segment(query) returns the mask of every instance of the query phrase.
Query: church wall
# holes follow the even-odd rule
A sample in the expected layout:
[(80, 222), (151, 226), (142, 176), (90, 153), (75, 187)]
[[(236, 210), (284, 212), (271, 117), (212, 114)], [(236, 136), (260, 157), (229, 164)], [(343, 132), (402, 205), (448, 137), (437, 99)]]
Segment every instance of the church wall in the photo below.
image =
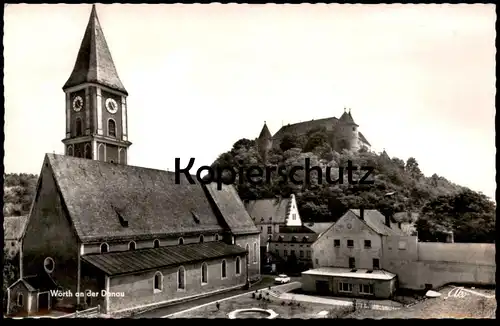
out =
[[(128, 245), (130, 241), (119, 241), (115, 242), (106, 242), (109, 247), (109, 252), (124, 251), (128, 251)], [(83, 245), (83, 253), (86, 254), (96, 253), (100, 253), (100, 247), (102, 242), (97, 243), (89, 243)], [(179, 237), (158, 237), (161, 247), (166, 246), (173, 246), (179, 244)], [(154, 248), (154, 239), (148, 240), (136, 241), (136, 249)], [(187, 236), (182, 237), (184, 244), (190, 244), (199, 243), (200, 239), (199, 235)], [(216, 234), (207, 234), (203, 236), (205, 242), (211, 241), (215, 241)], [(223, 239), (222, 238), (219, 234), (219, 239)]]
[[(260, 252), (260, 234), (253, 235), (249, 235), (235, 236), (235, 244), (245, 249), (248, 243), (249, 253), (249, 262), (248, 266), (249, 272), (249, 277), (251, 281), (255, 280), (260, 278), (260, 259), (261, 261)], [(256, 248), (256, 250), (253, 249)]]
[(156, 270), (138, 274), (111, 277), (109, 283), (109, 292), (114, 293), (123, 292), (123, 297), (109, 297), (108, 307), (109, 309), (108, 313), (128, 309), (140, 309), (141, 307), (167, 303), (171, 301), (207, 294), (211, 292), (222, 290), (237, 286), (242, 286), (246, 283), (245, 264), (246, 264), (244, 256), (241, 256), (240, 274), (236, 276), (236, 257), (223, 258), (226, 260), (226, 279), (221, 277), (221, 269), (222, 259), (218, 259), (206, 262), (208, 266), (207, 277), (208, 275), (208, 284), (202, 284), (202, 274), (201, 270), (202, 262), (196, 263), (189, 265), (184, 265), (185, 271), (185, 290), (178, 290), (178, 267), (165, 268), (159, 270), (163, 276), (162, 291), (157, 293), (154, 290), (154, 277)]
[[(54, 270), (51, 274), (52, 277), (62, 288), (71, 290), (74, 294), (77, 290), (77, 279), (78, 253), (79, 247), (75, 231), (71, 225), (62, 204), (61, 199), (52, 175), (52, 171), (46, 160), (41, 173), (39, 187), (31, 214), (27, 223), (27, 227), (23, 243), (23, 276), (35, 275), (45, 273), (44, 266), (44, 259), (49, 256), (54, 260), (55, 264)], [(76, 303), (76, 298), (68, 298), (69, 303)]]
[(105, 144), (106, 148), (106, 162), (118, 163), (119, 158), (118, 155), (118, 147), (115, 145)]
[[(81, 281), (80, 291), (85, 293), (85, 297), (81, 298), (81, 304), (83, 304), (85, 309), (95, 307), (99, 304), (101, 308), (104, 308), (105, 302), (105, 298), (100, 295), (102, 290), (105, 290), (105, 277), (104, 273), (93, 266), (89, 264), (82, 260), (81, 265)], [(87, 294), (90, 290), (93, 294), (98, 293), (100, 296), (87, 296)]]

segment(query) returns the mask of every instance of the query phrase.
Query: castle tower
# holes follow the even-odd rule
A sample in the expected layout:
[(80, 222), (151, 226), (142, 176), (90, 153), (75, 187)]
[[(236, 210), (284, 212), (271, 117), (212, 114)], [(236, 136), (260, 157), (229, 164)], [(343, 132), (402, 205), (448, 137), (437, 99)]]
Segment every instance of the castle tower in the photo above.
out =
[(337, 133), (338, 135), (337, 148), (340, 150), (346, 149), (348, 150), (355, 151), (359, 150), (359, 141), (358, 128), (359, 126), (355, 123), (350, 110), (347, 113), (345, 108), (343, 113), (339, 120)]
[(267, 160), (267, 154), (270, 149), (271, 149), (272, 145), (272, 136), (267, 126), (266, 122), (264, 122), (264, 125), (258, 138), (257, 139), (257, 147), (260, 155), (264, 162)]
[(65, 146), (65, 155), (73, 156), (114, 163), (127, 164), (127, 150), (132, 143), (128, 141), (127, 116), (127, 100), (128, 93), (119, 78), (106, 41), (98, 19), (95, 5), (92, 5), (91, 13), (72, 73), (63, 87), (66, 97), (66, 137), (62, 141)]

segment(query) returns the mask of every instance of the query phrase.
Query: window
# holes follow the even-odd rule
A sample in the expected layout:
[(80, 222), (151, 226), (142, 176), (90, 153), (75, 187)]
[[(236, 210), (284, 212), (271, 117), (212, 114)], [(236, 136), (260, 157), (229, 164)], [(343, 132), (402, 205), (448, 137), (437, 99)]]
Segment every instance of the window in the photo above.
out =
[(350, 248), (354, 247), (354, 243), (353, 240), (347, 240), (347, 247)]
[(49, 257), (46, 257), (44, 261), (44, 268), (47, 273), (51, 273), (53, 272), (55, 267), (55, 263), (53, 259)]
[(227, 277), (226, 268), (226, 262), (224, 259), (221, 264), (221, 278), (223, 279)]
[(219, 241), (219, 235), (217, 234), (216, 233), (214, 237), (215, 241)]
[(339, 239), (335, 239), (334, 242), (334, 247), (340, 247), (340, 240)]
[(239, 275), (241, 272), (241, 262), (240, 257), (236, 257), (236, 263), (235, 261), (236, 265), (235, 267), (236, 273), (236, 275)]
[(253, 262), (256, 263), (257, 261), (257, 254), (258, 252), (257, 247), (257, 243), (254, 243), (253, 246)]
[(404, 241), (399, 241), (399, 245), (398, 243), (399, 250), (406, 250), (406, 242)]
[(72, 146), (68, 146), (68, 154), (69, 156), (73, 156), (73, 147)]
[(291, 242), (292, 241), (293, 242), (297, 242), (297, 236), (292, 236)]
[(279, 236), (278, 239), (279, 242), (282, 242), (283, 240), (283, 236)]
[(15, 246), (15, 242), (11, 242), (11, 246)]
[(319, 264), (319, 261), (316, 257), (315, 262), (315, 264)]
[(302, 242), (306, 243), (307, 242), (308, 242), (309, 237), (308, 236), (304, 236), (302, 239)]
[(286, 250), (284, 250), (284, 256), (287, 257), (288, 255), (288, 251)]
[(306, 253), (307, 258), (311, 258), (311, 252), (308, 250)]
[(160, 292), (162, 291), (163, 285), (163, 276), (161, 272), (156, 272), (154, 276), (154, 291), (155, 293)]
[(359, 286), (359, 293), (364, 294), (368, 294), (372, 295), (373, 293), (373, 285), (361, 284)]
[(128, 246), (129, 250), (135, 250), (136, 248), (136, 243), (134, 241), (130, 241)]
[(182, 237), (178, 239), (178, 243), (179, 245), (183, 245), (184, 244), (184, 240)]
[(24, 301), (23, 294), (21, 293), (19, 293), (17, 299), (17, 304), (18, 306), (23, 307)]
[(276, 249), (275, 251), (277, 256), (278, 255), (279, 257), (279, 249)]
[(267, 229), (267, 233), (270, 234), (272, 233), (272, 226), (268, 226)]
[(292, 214), (292, 220), (296, 220), (296, 214)]
[(373, 269), (378, 269), (380, 268), (379, 263), (379, 259), (373, 259)]
[(185, 288), (185, 270), (183, 266), (182, 266), (178, 268), (177, 278), (178, 290), (184, 290)]
[(109, 250), (109, 245), (106, 243), (102, 243), (100, 246), (100, 252), (103, 253), (107, 253)]
[(352, 284), (341, 282), (339, 282), (339, 292), (344, 292), (348, 293), (352, 292)]
[(108, 122), (108, 136), (115, 137), (116, 137), (116, 124), (114, 120), (113, 119), (109, 119)]
[(160, 246), (160, 240), (156, 239), (155, 241), (154, 239), (154, 248), (159, 248)]
[(302, 258), (304, 257), (304, 252), (305, 251), (301, 250), (299, 252), (299, 257)]
[(371, 240), (364, 240), (364, 247), (367, 248), (371, 248)]
[(248, 255), (247, 257), (250, 257), (249, 243), (248, 245), (247, 243), (245, 248), (247, 252), (247, 256)]
[(290, 254), (291, 256), (295, 256), (295, 250), (291, 250)]
[(263, 226), (260, 226), (260, 231), (263, 232)]
[(206, 263), (203, 263), (201, 267), (202, 281), (201, 279), (202, 284), (207, 284), (208, 282), (208, 267)]
[(355, 258), (353, 257), (349, 257), (349, 268), (355, 268)]
[(202, 235), (200, 235), (199, 240), (200, 243), (203, 243), (204, 241), (204, 236)]
[(80, 118), (77, 118), (75, 122), (75, 126), (76, 136), (81, 136), (82, 134), (82, 122)]

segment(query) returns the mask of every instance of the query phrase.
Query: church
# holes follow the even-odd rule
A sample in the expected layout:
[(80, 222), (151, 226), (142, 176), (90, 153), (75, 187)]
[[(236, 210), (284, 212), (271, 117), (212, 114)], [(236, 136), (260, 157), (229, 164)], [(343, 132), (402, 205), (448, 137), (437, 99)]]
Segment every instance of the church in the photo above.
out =
[(45, 154), (37, 185), (35, 198), (23, 232), (20, 254), (20, 279), (8, 288), (8, 311), (35, 314), (53, 309), (85, 309), (98, 306), (103, 314), (117, 316), (243, 287), (260, 278), (260, 234), (234, 188), (224, 185), (221, 191), (214, 185), (190, 184), (184, 179), (176, 185), (175, 173), (127, 165), (128, 148), (132, 145), (128, 137), (127, 92), (118, 75), (100, 25), (95, 6), (93, 6), (72, 74), (63, 87), (66, 102), (65, 155)]

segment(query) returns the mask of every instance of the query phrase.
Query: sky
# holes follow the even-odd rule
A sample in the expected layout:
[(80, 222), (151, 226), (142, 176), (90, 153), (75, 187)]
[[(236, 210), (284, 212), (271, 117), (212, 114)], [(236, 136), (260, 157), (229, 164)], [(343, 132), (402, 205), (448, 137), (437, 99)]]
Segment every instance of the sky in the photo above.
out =
[[(338, 5), (334, 4), (264, 5), (213, 4), (209, 5), (150, 5), (97, 4), (97, 13), (120, 78), (128, 92), (128, 118), (130, 146), (128, 164), (173, 171), (175, 158), (180, 158), (183, 168), (192, 156), (196, 160), (192, 173), (200, 166), (209, 164), (241, 138), (253, 139), (258, 136), (265, 121), (273, 135), (284, 124), (341, 115), (344, 108), (349, 108), (359, 128), (378, 153), (385, 149), (390, 156), (404, 159), (414, 156), (426, 176), (436, 174), (494, 198), (495, 188), (495, 24), (495, 5)], [(8, 4), (4, 14), (5, 173), (40, 173), (45, 152), (63, 154), (64, 147), (61, 141), (65, 136), (65, 97), (62, 87), (72, 71), (91, 10), (90, 4)]]

